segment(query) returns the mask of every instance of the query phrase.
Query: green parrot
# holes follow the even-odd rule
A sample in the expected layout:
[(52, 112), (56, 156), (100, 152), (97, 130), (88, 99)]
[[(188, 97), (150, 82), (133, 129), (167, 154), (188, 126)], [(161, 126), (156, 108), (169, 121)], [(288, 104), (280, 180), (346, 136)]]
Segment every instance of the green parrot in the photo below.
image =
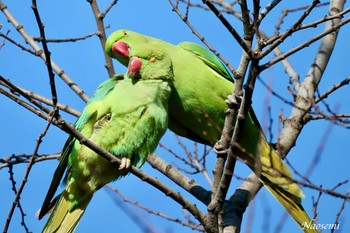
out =
[[(139, 58), (131, 58), (127, 75), (115, 75), (101, 84), (93, 95), (75, 124), (76, 129), (80, 131), (84, 136), (122, 160), (119, 167), (111, 163), (78, 141), (73, 136), (69, 136), (62, 153), (58, 167), (55, 172), (48, 192), (38, 216), (40, 220), (54, 206), (51, 214), (42, 232), (74, 232), (84, 212), (94, 193), (106, 184), (127, 174), (128, 168), (132, 165), (142, 166), (148, 155), (154, 151), (168, 126), (168, 99), (171, 91), (168, 81), (172, 79), (169, 73), (171, 62), (165, 67), (162, 59), (163, 75), (160, 68), (156, 76), (152, 74), (144, 78), (139, 77), (133, 70), (143, 71), (143, 67), (157, 66), (162, 58), (157, 57), (152, 60), (152, 64), (144, 66)], [(52, 200), (65, 170), (67, 170), (65, 180), (66, 186), (63, 192), (58, 196), (57, 201)]]
[[(176, 45), (132, 31), (123, 29), (114, 32), (108, 37), (105, 48), (106, 53), (111, 57), (116, 59), (126, 67), (130, 58), (134, 56), (146, 59), (151, 56), (150, 51), (157, 51), (157, 53), (170, 56), (172, 61), (172, 74), (173, 80), (170, 85), (172, 89), (169, 100), (169, 128), (177, 134), (208, 145), (213, 146), (220, 138), (225, 118), (225, 111), (227, 107), (225, 101), (228, 95), (232, 94), (234, 86), (234, 81), (225, 67), (218, 58), (206, 49), (194, 43), (184, 42)], [(252, 109), (248, 113), (239, 143), (248, 153), (254, 155), (255, 158), (249, 157), (246, 152), (239, 155), (242, 159), (256, 174), (265, 186), (284, 207), (301, 228), (311, 221), (301, 204), (301, 198), (305, 198), (302, 191), (294, 181), (291, 173), (272, 145), (268, 142), (260, 125)], [(313, 229), (302, 229), (306, 232), (318, 232)], [(159, 71), (153, 70), (154, 74)]]

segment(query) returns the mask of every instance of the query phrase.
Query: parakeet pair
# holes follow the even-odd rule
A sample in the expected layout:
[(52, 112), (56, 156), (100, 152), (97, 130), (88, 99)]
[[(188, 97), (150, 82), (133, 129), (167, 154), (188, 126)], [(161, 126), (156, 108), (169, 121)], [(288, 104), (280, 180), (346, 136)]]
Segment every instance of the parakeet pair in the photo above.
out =
[[(190, 42), (183, 42), (176, 45), (148, 36), (128, 30), (118, 30), (110, 35), (106, 43), (105, 49), (107, 54), (127, 67), (131, 57), (137, 57), (151, 62), (156, 53), (158, 57), (170, 57), (172, 65), (169, 69), (172, 79), (170, 83), (171, 91), (169, 99), (169, 128), (177, 134), (202, 143), (213, 146), (220, 138), (225, 118), (225, 111), (227, 107), (225, 100), (233, 91), (234, 81), (220, 60), (205, 48)], [(284, 207), (301, 228), (311, 221), (301, 204), (301, 200), (304, 196), (303, 192), (294, 181), (291, 173), (278, 154), (267, 140), (252, 109), (248, 113), (239, 143), (249, 154), (253, 154), (256, 158), (249, 158), (245, 152), (239, 155), (257, 175), (265, 186)], [(159, 70), (147, 65), (146, 69), (150, 73), (157, 74)], [(304, 229), (305, 232), (318, 232), (313, 229)]]
[[(75, 124), (76, 128), (87, 138), (122, 160), (119, 167), (111, 163), (77, 140), (73, 136), (69, 137), (65, 145), (47, 195), (38, 216), (39, 220), (54, 206), (51, 214), (42, 232), (73, 232), (95, 192), (106, 184), (123, 176), (130, 165), (136, 165), (141, 166), (145, 161), (148, 155), (154, 151), (168, 126), (168, 101), (171, 90), (168, 83), (172, 80), (171, 67), (171, 60), (164, 57), (160, 58), (156, 55), (148, 61), (142, 61), (139, 57), (130, 58), (128, 73), (124, 75), (115, 75), (101, 84), (93, 95)], [(54, 195), (66, 169), (66, 175), (65, 180), (66, 186), (64, 190), (57, 198), (53, 200)], [(147, 69), (154, 67), (159, 72), (150, 74)], [(139, 76), (144, 72), (144, 77)]]

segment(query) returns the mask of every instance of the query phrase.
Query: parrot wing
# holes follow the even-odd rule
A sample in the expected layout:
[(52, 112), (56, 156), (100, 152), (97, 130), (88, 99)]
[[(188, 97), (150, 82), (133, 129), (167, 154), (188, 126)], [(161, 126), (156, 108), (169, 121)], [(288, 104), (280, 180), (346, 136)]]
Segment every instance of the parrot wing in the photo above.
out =
[[(61, 155), (59, 159), (59, 164), (55, 171), (48, 191), (41, 208), (38, 214), (38, 218), (40, 219), (49, 212), (54, 205), (58, 197), (54, 198), (54, 196), (65, 172), (67, 168), (69, 168), (68, 162), (69, 160), (69, 155), (70, 155), (75, 142), (74, 136), (70, 135), (67, 140), (63, 148)], [(96, 108), (107, 94), (112, 91), (115, 86), (119, 80), (123, 79), (124, 75), (115, 75), (109, 79), (104, 82), (100, 84), (98, 88), (87, 104), (87, 107), (82, 114), (78, 119), (75, 124), (75, 128), (81, 132), (85, 125), (92, 116), (96, 114), (97, 108)], [(91, 135), (85, 135), (87, 137)]]
[(183, 49), (193, 53), (200, 59), (208, 66), (210, 67), (226, 79), (232, 82), (234, 82), (234, 80), (224, 65), (213, 53), (199, 45), (195, 43), (189, 42), (183, 42), (177, 45), (183, 48)]

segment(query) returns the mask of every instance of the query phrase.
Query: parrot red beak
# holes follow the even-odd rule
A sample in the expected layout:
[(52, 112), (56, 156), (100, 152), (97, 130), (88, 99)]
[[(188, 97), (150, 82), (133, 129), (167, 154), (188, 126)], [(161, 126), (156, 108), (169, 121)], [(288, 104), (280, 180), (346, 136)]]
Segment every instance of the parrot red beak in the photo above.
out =
[(128, 44), (124, 43), (126, 42), (119, 41), (115, 43), (114, 43), (112, 47), (112, 51), (117, 54), (121, 56), (128, 57), (129, 55), (129, 48)]
[(132, 57), (129, 62), (128, 69), (128, 70), (130, 74), (134, 74), (141, 69), (142, 65), (142, 60), (140, 58), (136, 57)]

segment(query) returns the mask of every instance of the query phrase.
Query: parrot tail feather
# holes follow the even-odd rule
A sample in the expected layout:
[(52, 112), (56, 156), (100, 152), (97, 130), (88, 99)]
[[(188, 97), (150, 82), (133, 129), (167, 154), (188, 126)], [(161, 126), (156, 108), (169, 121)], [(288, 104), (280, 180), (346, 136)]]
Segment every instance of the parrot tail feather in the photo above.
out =
[(310, 223), (312, 223), (312, 221), (304, 209), (301, 204), (301, 200), (299, 197), (292, 195), (286, 191), (284, 189), (274, 185), (270, 185), (266, 183), (263, 182), (268, 191), (280, 202), (290, 215), (305, 233), (317, 233), (318, 231), (314, 228), (311, 226), (310, 228)]
[(61, 232), (70, 233), (74, 231), (78, 224), (84, 212), (92, 197), (92, 194), (84, 196), (84, 198), (79, 201), (79, 205), (73, 205), (72, 201), (69, 199), (69, 195), (64, 191), (64, 193), (60, 195), (60, 197), (57, 202), (47, 222), (42, 231), (44, 233), (48, 233)]

